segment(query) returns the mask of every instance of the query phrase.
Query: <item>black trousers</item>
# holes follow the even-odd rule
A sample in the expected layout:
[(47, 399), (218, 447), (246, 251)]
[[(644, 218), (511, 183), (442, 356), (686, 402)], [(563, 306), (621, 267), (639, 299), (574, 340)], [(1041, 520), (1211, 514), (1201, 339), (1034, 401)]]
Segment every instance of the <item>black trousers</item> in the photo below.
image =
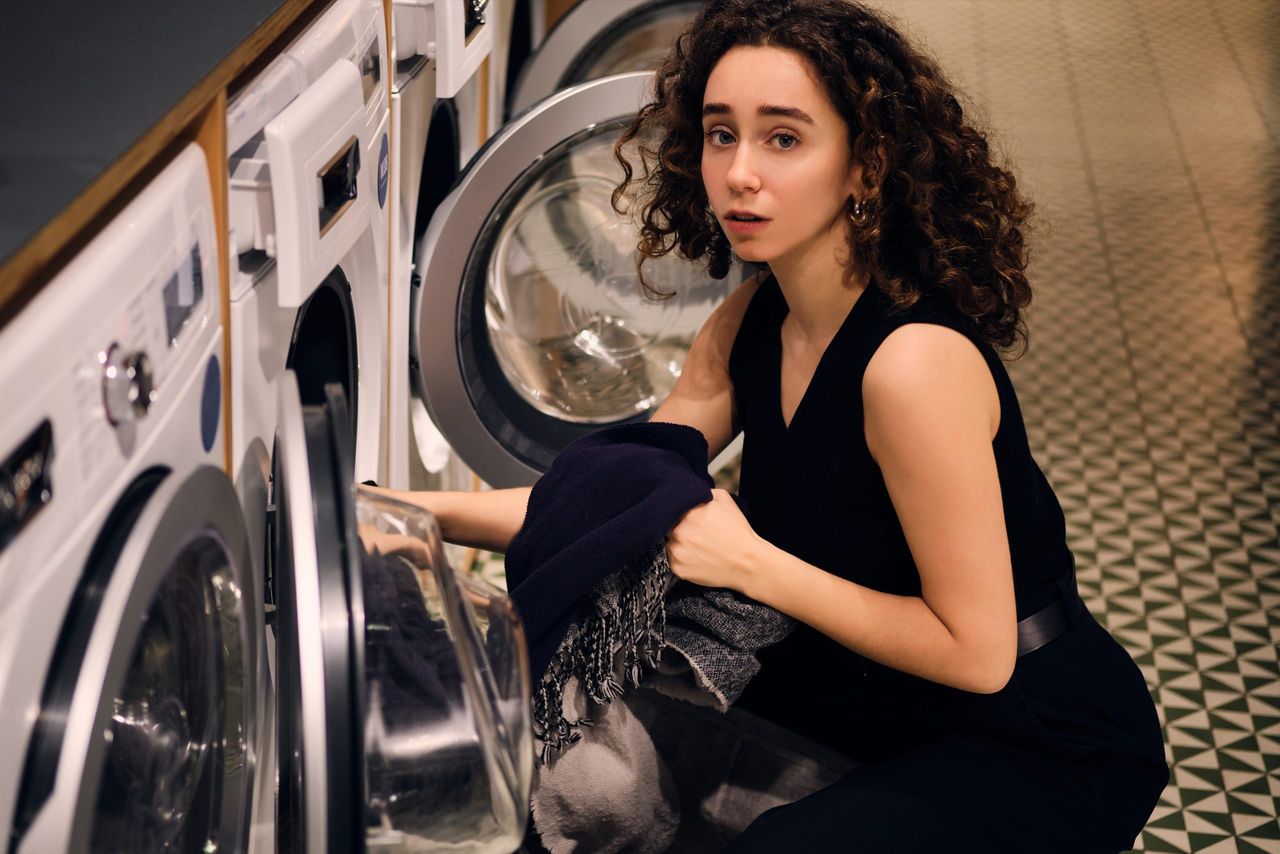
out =
[(765, 811), (725, 849), (733, 854), (756, 852), (1023, 852), (1080, 854), (1120, 852), (1131, 848), (1169, 779), (1158, 719), (1140, 671), (1122, 647), (1089, 615), (1046, 647), (1020, 658), (1012, 681), (998, 694), (956, 696), (939, 704), (932, 720), (921, 724), (923, 737), (888, 758), (862, 764), (831, 785), (797, 801)]

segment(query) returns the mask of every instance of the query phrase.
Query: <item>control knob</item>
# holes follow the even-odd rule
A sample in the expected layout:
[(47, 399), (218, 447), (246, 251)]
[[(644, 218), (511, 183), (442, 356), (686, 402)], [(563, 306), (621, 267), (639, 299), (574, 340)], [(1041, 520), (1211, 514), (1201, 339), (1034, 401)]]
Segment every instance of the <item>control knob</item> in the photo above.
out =
[(113, 344), (102, 357), (103, 368), (102, 381), (104, 407), (108, 421), (114, 426), (132, 422), (146, 415), (154, 399), (154, 378), (151, 360), (145, 351), (136, 351), (126, 355), (117, 344)]

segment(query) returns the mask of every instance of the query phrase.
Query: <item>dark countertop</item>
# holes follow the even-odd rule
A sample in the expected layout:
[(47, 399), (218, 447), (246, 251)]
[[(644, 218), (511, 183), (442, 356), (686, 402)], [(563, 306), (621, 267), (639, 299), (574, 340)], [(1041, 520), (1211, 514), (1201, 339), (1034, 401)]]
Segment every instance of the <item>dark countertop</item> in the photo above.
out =
[(283, 5), (287, 0), (128, 0), (122, 3), (94, 3), (81, 0), (24, 0), (5, 4), (0, 51), (0, 268), (156, 125)]

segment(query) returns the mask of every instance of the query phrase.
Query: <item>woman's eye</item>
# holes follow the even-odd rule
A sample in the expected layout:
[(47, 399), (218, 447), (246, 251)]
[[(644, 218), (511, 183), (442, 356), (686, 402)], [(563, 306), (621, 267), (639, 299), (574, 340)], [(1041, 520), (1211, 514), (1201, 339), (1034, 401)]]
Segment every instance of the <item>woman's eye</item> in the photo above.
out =
[[(779, 147), (786, 151), (792, 148), (798, 143), (798, 138), (790, 134), (782, 133), (775, 135), (775, 137), (779, 142)], [(788, 140), (789, 144), (783, 144), (783, 140)]]
[(711, 139), (715, 144), (729, 144), (721, 139), (722, 136), (731, 136), (727, 131), (720, 129), (715, 129), (707, 132), (706, 136)]

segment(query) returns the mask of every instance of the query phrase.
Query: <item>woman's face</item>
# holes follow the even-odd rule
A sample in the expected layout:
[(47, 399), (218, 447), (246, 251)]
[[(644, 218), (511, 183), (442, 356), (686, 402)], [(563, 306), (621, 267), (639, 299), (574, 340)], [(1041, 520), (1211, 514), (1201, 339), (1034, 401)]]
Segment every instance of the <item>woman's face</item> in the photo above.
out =
[[(845, 206), (854, 191), (856, 175), (847, 138), (848, 127), (814, 77), (806, 60), (795, 52), (777, 47), (740, 46), (730, 49), (716, 64), (706, 84), (703, 105), (702, 176), (710, 204), (738, 256), (745, 260), (770, 263), (807, 257), (813, 252), (844, 245), (846, 230)], [(735, 210), (761, 217), (763, 222), (741, 223), (731, 215)]]

